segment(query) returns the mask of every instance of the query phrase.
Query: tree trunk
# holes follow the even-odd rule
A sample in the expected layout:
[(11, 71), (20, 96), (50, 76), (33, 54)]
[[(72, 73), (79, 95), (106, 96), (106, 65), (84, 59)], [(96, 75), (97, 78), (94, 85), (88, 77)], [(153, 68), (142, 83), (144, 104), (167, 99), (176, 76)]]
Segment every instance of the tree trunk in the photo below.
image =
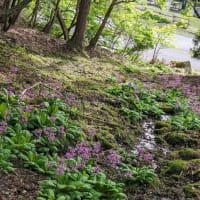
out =
[(68, 30), (65, 24), (65, 22), (63, 18), (61, 12), (60, 14), (60, 10), (58, 10), (57, 14), (58, 20), (62, 29), (64, 37), (64, 38), (67, 42), (69, 38), (69, 36)]
[(68, 31), (69, 33), (74, 26), (75, 26), (77, 19), (79, 11), (80, 1), (81, 0), (77, 0), (77, 2), (75, 14), (68, 29)]
[(59, 5), (61, 0), (57, 0), (57, 1), (54, 11), (53, 15), (50, 17), (50, 19), (46, 25), (43, 30), (43, 32), (48, 33), (46, 34), (50, 33), (52, 27), (56, 18), (58, 10), (59, 10)]
[(92, 38), (89, 44), (88, 48), (91, 49), (95, 48), (96, 45), (104, 29), (107, 22), (114, 7), (117, 0), (112, 0), (112, 2), (109, 7), (100, 26), (95, 35), (94, 38)]
[(70, 41), (69, 39), (68, 45), (70, 45), (70, 46), (78, 49), (82, 49), (83, 47), (84, 34), (85, 34), (87, 18), (89, 13), (91, 2), (91, 0), (81, 0), (80, 2), (78, 15), (77, 20), (75, 31), (71, 39)]
[(29, 26), (33, 28), (34, 27), (35, 27), (37, 17), (40, 4), (40, 0), (36, 0), (34, 9), (33, 10), (30, 22), (29, 21)]

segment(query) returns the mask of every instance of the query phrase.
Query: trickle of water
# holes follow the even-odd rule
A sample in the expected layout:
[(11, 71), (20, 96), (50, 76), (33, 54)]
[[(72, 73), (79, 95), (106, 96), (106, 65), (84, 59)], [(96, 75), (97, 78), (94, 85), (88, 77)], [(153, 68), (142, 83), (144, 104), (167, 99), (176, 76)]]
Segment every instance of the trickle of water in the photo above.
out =
[[(164, 156), (166, 156), (169, 151), (168, 149), (163, 147), (161, 148), (159, 148), (157, 144), (156, 144), (154, 132), (155, 128), (155, 122), (152, 120), (147, 120), (149, 121), (144, 121), (142, 124), (143, 134), (140, 139), (137, 145), (135, 146), (138, 147), (138, 146), (143, 147), (148, 153), (148, 151), (154, 153), (160, 149)], [(168, 115), (162, 115), (161, 118), (162, 121), (166, 121), (171, 117)], [(158, 167), (156, 161), (154, 160), (152, 160), (152, 166), (155, 170)], [(132, 151), (133, 154), (138, 155), (137, 147), (136, 149), (135, 147)]]
[(171, 117), (168, 115), (161, 115), (161, 119), (162, 121), (166, 121)]
[(139, 145), (147, 149), (147, 150), (151, 150), (155, 149), (156, 144), (155, 139), (154, 133), (155, 125), (153, 121), (151, 120), (147, 121), (144, 121), (142, 125), (142, 126), (144, 133), (144, 134), (140, 141)]

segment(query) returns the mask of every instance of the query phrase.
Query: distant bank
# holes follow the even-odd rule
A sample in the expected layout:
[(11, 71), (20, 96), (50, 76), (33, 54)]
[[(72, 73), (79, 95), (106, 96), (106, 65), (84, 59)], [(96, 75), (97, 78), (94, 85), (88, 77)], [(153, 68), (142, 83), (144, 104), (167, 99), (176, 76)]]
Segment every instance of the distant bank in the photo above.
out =
[[(165, 63), (169, 63), (172, 60), (182, 61), (186, 61), (188, 60), (191, 62), (192, 68), (198, 71), (200, 71), (200, 59), (193, 58), (191, 55), (190, 49), (193, 47), (192, 37), (180, 35), (176, 34), (178, 35), (175, 35), (175, 44), (176, 48), (162, 48), (159, 53), (158, 58), (158, 59), (163, 60), (164, 60)], [(153, 53), (153, 50), (151, 49), (150, 50), (146, 50), (142, 55), (142, 58), (147, 61), (150, 61), (152, 57)]]

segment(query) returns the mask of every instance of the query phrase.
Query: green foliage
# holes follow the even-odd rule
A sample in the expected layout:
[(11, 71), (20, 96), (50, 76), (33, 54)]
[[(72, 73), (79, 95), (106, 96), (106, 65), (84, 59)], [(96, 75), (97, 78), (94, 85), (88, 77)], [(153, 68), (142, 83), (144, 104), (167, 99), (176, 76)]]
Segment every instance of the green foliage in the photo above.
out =
[(189, 28), (188, 27), (188, 22), (186, 20), (182, 19), (180, 20), (175, 23), (177, 27), (185, 29)]
[(139, 168), (124, 164), (122, 164), (122, 170), (124, 173), (125, 174), (130, 174), (129, 176), (125, 176), (124, 179), (125, 183), (129, 185), (138, 185), (138, 186), (147, 184), (153, 182), (156, 177), (155, 171), (152, 168), (146, 167)]
[(183, 109), (185, 109), (186, 101), (182, 94), (181, 95), (180, 91), (175, 89), (166, 91), (164, 95), (162, 91), (156, 90), (150, 90), (143, 87), (141, 83), (136, 81), (137, 82), (126, 83), (115, 86), (108, 88), (108, 92), (113, 95), (120, 97), (121, 101), (122, 101), (121, 112), (126, 116), (132, 121), (136, 122), (142, 120), (146, 116), (155, 117), (159, 118), (161, 115), (165, 113), (164, 105), (171, 108), (174, 112), (179, 112)]
[(143, 14), (143, 18), (147, 20), (150, 19), (154, 20), (158, 23), (164, 23), (168, 24), (171, 23), (170, 20), (160, 15), (154, 13), (149, 10), (146, 10)]
[(3, 172), (8, 171), (12, 171), (14, 170), (13, 167), (12, 163), (9, 161), (15, 157), (15, 156), (11, 154), (11, 149), (9, 145), (10, 144), (5, 143), (5, 142), (0, 136), (0, 174), (3, 170)]
[(123, 184), (118, 184), (108, 179), (104, 173), (92, 174), (91, 174), (86, 171), (81, 172), (76, 170), (75, 171), (58, 176), (55, 179), (42, 181), (41, 180), (40, 185), (42, 188), (39, 193), (39, 195), (38, 200), (43, 198), (44, 199), (50, 199), (54, 200), (59, 199), (71, 200), (84, 199), (94, 199), (98, 200), (99, 199), (122, 200), (126, 198), (126, 196), (123, 192), (122, 188)]
[(200, 119), (199, 115), (195, 113), (195, 112), (190, 109), (186, 109), (178, 115), (172, 116), (170, 120), (172, 125), (174, 125), (175, 129), (180, 130), (200, 130)]

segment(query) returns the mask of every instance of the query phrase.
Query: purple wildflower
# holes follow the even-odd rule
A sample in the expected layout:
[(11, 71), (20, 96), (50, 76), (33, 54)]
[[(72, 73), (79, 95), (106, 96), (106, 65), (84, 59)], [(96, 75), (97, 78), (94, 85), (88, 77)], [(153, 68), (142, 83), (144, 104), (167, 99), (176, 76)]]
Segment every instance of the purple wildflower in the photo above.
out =
[(11, 73), (16, 74), (18, 72), (18, 68), (17, 67), (13, 67), (10, 69)]
[(143, 155), (143, 159), (146, 161), (152, 161), (153, 157), (152, 154), (148, 153), (147, 153)]
[(65, 127), (63, 126), (59, 126), (58, 129), (59, 134), (60, 133), (64, 133), (65, 131)]
[(96, 129), (92, 128), (91, 127), (88, 131), (88, 137), (91, 138), (95, 136), (96, 134)]
[(99, 167), (97, 166), (93, 168), (93, 173), (97, 174), (101, 171)]
[(70, 158), (74, 158), (76, 156), (76, 152), (75, 148), (71, 147), (69, 147), (68, 152), (64, 155), (66, 156), (64, 157), (69, 159)]
[(37, 137), (41, 137), (43, 131), (41, 130), (43, 129), (36, 129), (34, 132)]
[(0, 132), (5, 132), (7, 129), (7, 122), (0, 122)]
[(31, 112), (33, 110), (33, 106), (31, 105), (26, 105), (24, 108), (24, 112)]
[(116, 167), (117, 164), (120, 164), (121, 160), (121, 156), (114, 150), (109, 150), (108, 154), (109, 153), (107, 156), (107, 158), (113, 168)]
[(52, 142), (56, 139), (56, 137), (55, 133), (50, 133), (48, 137), (48, 139), (51, 143)]
[(143, 155), (145, 151), (145, 148), (140, 145), (136, 146), (136, 149), (139, 155)]
[(58, 158), (57, 164), (56, 175), (60, 175), (64, 174), (65, 171), (67, 167), (65, 163), (65, 161), (64, 157), (59, 157), (61, 158)]
[(93, 152), (95, 153), (99, 153), (101, 149), (101, 145), (100, 142), (95, 142), (93, 145)]
[(56, 117), (55, 116), (51, 116), (50, 119), (50, 120), (53, 124), (56, 120)]
[(126, 172), (124, 175), (124, 177), (128, 178), (132, 177), (132, 173), (130, 172)]
[(76, 100), (75, 96), (70, 96), (72, 97), (68, 96), (70, 97), (66, 97), (66, 103), (70, 106), (72, 106), (76, 101)]

